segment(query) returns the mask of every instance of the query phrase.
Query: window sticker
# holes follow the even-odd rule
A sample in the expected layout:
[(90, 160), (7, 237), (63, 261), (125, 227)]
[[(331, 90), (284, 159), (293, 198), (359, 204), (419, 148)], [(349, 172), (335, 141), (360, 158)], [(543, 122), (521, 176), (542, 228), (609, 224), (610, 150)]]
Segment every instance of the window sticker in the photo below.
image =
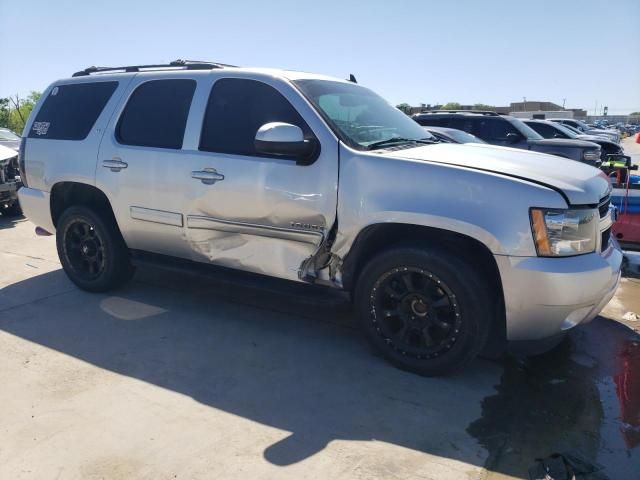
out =
[(55, 96), (57, 95), (59, 91), (59, 86), (58, 88), (57, 86), (53, 88), (51, 92), (51, 96)]
[(50, 126), (50, 122), (45, 122), (39, 121), (41, 122), (34, 122), (32, 128), (33, 132), (34, 130), (37, 135), (46, 135)]

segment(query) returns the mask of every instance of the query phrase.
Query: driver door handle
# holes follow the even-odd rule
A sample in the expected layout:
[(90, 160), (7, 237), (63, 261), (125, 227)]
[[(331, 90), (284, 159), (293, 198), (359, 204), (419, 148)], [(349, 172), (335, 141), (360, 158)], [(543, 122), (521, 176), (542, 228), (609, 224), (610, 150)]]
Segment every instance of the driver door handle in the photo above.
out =
[(222, 181), (225, 177), (221, 174), (217, 172), (214, 168), (207, 168), (197, 171), (191, 171), (191, 177), (195, 179), (199, 179), (204, 184), (210, 185), (215, 183), (218, 181)]

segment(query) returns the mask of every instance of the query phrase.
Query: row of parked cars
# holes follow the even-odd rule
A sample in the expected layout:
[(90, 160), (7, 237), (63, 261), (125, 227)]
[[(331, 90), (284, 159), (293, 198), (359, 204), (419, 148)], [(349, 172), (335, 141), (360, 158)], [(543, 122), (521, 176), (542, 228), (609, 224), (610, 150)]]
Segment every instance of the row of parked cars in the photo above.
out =
[(505, 146), (546, 153), (583, 162), (598, 168), (611, 155), (622, 155), (623, 150), (620, 144), (620, 135), (617, 131), (591, 128), (579, 120), (570, 119), (532, 120), (523, 120), (489, 111), (459, 110), (441, 110), (415, 114), (412, 118), (438, 139), (455, 143), (484, 142), (494, 145)]

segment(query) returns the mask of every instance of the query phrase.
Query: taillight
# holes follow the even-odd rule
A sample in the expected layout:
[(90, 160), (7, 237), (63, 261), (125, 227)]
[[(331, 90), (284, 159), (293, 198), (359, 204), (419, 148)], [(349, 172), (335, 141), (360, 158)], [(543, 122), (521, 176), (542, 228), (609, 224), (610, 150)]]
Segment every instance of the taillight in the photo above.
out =
[(18, 157), (18, 162), (20, 174), (21, 181), (24, 187), (28, 187), (27, 180), (25, 165), (26, 137), (22, 137), (19, 148)]

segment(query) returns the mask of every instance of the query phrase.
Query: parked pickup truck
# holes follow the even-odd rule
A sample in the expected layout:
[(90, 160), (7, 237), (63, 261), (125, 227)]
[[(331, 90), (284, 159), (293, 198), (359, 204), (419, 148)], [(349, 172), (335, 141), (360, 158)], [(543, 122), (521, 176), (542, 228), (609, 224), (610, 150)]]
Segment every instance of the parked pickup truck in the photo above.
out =
[(40, 233), (55, 233), (60, 261), (69, 278), (82, 289), (97, 292), (113, 289), (129, 279), (139, 261), (214, 265), (350, 291), (363, 328), (370, 341), (395, 365), (420, 374), (438, 375), (462, 368), (481, 351), (507, 345), (526, 353), (555, 344), (567, 330), (593, 319), (613, 295), (619, 282), (622, 254), (611, 235), (610, 184), (602, 172), (585, 164), (533, 152), (481, 144), (433, 144), (422, 127), (373, 92), (352, 82), (307, 73), (234, 67), (213, 63), (177, 61), (167, 65), (85, 69), (48, 87), (31, 114), (22, 137), (20, 161), (25, 186), (18, 192), (23, 209)]

